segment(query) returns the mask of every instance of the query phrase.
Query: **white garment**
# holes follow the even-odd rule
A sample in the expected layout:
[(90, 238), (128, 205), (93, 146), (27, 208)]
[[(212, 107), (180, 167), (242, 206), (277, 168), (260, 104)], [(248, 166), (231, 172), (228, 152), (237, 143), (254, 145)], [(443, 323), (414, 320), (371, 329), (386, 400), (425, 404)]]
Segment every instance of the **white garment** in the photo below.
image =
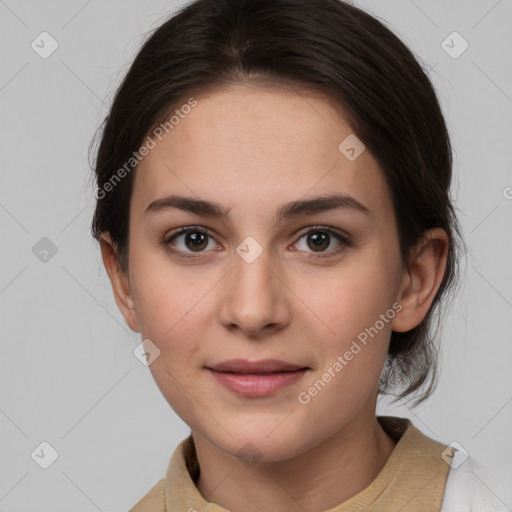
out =
[(473, 459), (468, 458), (457, 467), (457, 462), (462, 461), (465, 456), (462, 452), (456, 451), (447, 479), (443, 501), (440, 512), (512, 512), (512, 508), (505, 503), (504, 497), (504, 493), (500, 485), (490, 472), (485, 470), (477, 463)]

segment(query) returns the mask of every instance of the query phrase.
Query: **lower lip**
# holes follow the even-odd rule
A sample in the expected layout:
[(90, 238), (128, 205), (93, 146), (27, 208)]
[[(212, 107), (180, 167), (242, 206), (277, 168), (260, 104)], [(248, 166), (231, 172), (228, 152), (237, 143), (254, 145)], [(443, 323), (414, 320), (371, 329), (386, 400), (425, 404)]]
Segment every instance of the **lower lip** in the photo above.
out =
[(298, 371), (279, 372), (268, 374), (245, 374), (225, 372), (221, 372), (210, 369), (208, 369), (213, 376), (222, 384), (227, 388), (238, 394), (249, 397), (258, 397), (271, 395), (284, 388), (298, 381), (307, 371), (307, 369), (297, 370)]

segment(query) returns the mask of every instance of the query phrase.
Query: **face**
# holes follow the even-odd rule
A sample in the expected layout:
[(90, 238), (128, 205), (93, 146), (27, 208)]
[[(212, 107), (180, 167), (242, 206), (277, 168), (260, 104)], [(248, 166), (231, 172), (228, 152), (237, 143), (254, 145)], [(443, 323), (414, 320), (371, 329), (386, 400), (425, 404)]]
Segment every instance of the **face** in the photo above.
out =
[[(227, 453), (236, 454), (247, 443), (254, 444), (264, 460), (283, 460), (312, 448), (361, 417), (374, 415), (378, 379), (385, 361), (403, 275), (399, 254), (398, 235), (390, 196), (381, 170), (369, 152), (350, 139), (340, 146), (353, 132), (341, 110), (320, 95), (237, 86), (196, 97), (197, 104), (149, 153), (137, 167), (130, 210), (129, 245), (129, 284), (134, 316), (125, 315), (131, 326), (161, 351), (149, 368), (166, 400), (189, 427)], [(211, 369), (232, 359), (254, 364), (266, 360), (280, 360), (276, 367), (231, 367), (232, 373)], [(284, 371), (281, 362), (300, 369)]]

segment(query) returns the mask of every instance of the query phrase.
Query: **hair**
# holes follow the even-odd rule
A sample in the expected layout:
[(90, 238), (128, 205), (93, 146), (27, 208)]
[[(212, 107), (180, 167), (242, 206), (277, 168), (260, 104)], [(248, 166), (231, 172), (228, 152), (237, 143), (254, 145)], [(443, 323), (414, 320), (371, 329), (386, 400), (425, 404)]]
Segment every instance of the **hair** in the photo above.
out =
[[(136, 166), (132, 157), (152, 130), (166, 119), (170, 113), (193, 96), (235, 85), (273, 86), (314, 91), (332, 99), (346, 114), (353, 130), (379, 164), (390, 192), (396, 217), (402, 263), (407, 265), (410, 252), (428, 229), (439, 227), (445, 230), (450, 241), (444, 276), (429, 311), (419, 325), (407, 332), (392, 332), (386, 364), (379, 381), (379, 394), (395, 395), (395, 401), (416, 394), (415, 406), (429, 397), (437, 384), (437, 349), (432, 328), (433, 317), (442, 298), (455, 288), (459, 280), (458, 254), (463, 241), (454, 208), (449, 195), (452, 176), (452, 152), (448, 131), (434, 87), (417, 59), (398, 37), (380, 21), (363, 10), (338, 0), (197, 0), (182, 7), (148, 36), (116, 92), (109, 113), (100, 127), (101, 138), (93, 165), (98, 192), (91, 233), (98, 241), (102, 233), (108, 233), (116, 249), (120, 269), (128, 273), (129, 208)], [(127, 162), (134, 168), (115, 183), (111, 179)]]

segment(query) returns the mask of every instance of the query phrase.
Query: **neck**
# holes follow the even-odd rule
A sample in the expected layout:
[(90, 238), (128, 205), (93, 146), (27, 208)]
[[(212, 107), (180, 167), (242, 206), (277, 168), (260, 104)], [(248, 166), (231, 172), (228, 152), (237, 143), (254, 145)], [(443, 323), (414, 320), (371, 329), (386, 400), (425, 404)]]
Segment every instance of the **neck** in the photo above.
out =
[(197, 488), (205, 499), (231, 511), (257, 512), (275, 509), (290, 512), (327, 510), (343, 503), (363, 490), (374, 480), (386, 463), (395, 446), (393, 442), (382, 428), (372, 412), (372, 417), (358, 418), (332, 436), (313, 448), (291, 459), (275, 462), (259, 462), (249, 467), (243, 464), (236, 458), (224, 452), (198, 433), (193, 432), (200, 472)]

